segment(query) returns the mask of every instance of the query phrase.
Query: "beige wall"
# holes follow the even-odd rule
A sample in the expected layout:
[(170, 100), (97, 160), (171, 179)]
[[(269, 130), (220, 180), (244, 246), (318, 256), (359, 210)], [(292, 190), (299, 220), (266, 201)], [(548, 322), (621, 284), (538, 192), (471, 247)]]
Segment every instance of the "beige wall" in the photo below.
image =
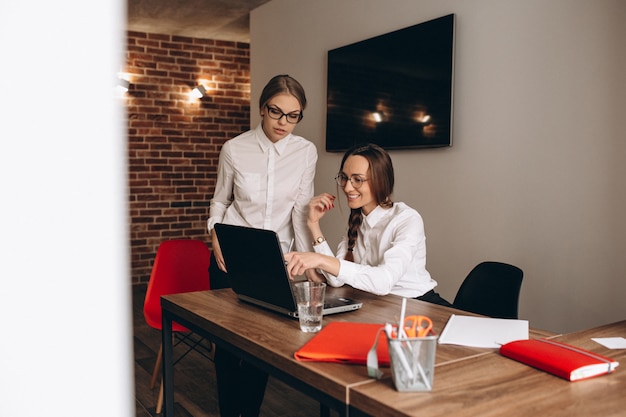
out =
[[(320, 154), (315, 191), (336, 192), (332, 180), (342, 155), (325, 153), (326, 50), (452, 13), (457, 15), (453, 147), (447, 149), (392, 151), (396, 171), (395, 199), (413, 205), (424, 217), (428, 246), (428, 268), (439, 284), (440, 294), (452, 301), (460, 283), (473, 266), (482, 260), (497, 260), (516, 264), (526, 272), (521, 296), (520, 317), (529, 320), (532, 326), (563, 332), (626, 318), (626, 222), (623, 216), (626, 211), (626, 138), (620, 127), (626, 115), (626, 51), (623, 42), (626, 37), (626, 2), (619, 0), (522, 0), (518, 1), (484, 0), (387, 0), (274, 0), (251, 12), (251, 61), (252, 103), (256, 103), (264, 83), (275, 73), (290, 73), (305, 85), (310, 105), (296, 131), (316, 143)], [(336, 244), (347, 223), (345, 211), (336, 210), (325, 218), (324, 231), (332, 245)], [(253, 124), (259, 123), (258, 112), (252, 107)]]

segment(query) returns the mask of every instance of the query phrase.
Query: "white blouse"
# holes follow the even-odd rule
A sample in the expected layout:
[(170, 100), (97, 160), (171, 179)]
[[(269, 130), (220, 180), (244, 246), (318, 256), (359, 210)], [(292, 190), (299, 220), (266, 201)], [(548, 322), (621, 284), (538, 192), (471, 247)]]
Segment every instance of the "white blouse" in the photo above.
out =
[(313, 197), (317, 152), (315, 145), (302, 137), (291, 134), (275, 143), (269, 141), (260, 124), (255, 128), (227, 141), (223, 146), (220, 153), (215, 192), (210, 205), (210, 216), (207, 223), (209, 233), (216, 222), (272, 230), (278, 233), (283, 251), (287, 251), (295, 235), (295, 251), (309, 251), (311, 247), (306, 221), (309, 201)]
[[(417, 211), (403, 203), (397, 202), (389, 209), (378, 206), (368, 215), (363, 217), (363, 221), (358, 231), (358, 236), (353, 252), (355, 263), (344, 260), (348, 244), (347, 233), (338, 246), (336, 257), (340, 260), (340, 269), (338, 277), (321, 270), (331, 286), (337, 287), (347, 284), (355, 288), (379, 295), (393, 294), (413, 298), (420, 296), (433, 289), (437, 284), (426, 269), (426, 247), (423, 220)], [(313, 247), (315, 252), (334, 256), (327, 242)]]

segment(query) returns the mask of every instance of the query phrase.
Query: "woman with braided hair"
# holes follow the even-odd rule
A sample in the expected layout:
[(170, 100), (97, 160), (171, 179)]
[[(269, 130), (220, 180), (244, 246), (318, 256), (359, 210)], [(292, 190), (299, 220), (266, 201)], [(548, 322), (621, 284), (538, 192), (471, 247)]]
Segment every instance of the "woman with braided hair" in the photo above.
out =
[(302, 275), (308, 270), (315, 269), (318, 273), (316, 278), (336, 287), (347, 284), (355, 288), (379, 295), (393, 294), (409, 298), (414, 298), (433, 303), (450, 306), (434, 289), (437, 284), (426, 269), (426, 248), (423, 222), (419, 212), (401, 202), (392, 202), (391, 197), (394, 184), (394, 175), (392, 162), (387, 152), (375, 144), (354, 146), (344, 154), (336, 181), (346, 196), (350, 212), (347, 232), (339, 244), (335, 256), (324, 238), (319, 222), (326, 212), (334, 207), (335, 196), (325, 193), (313, 197), (309, 204), (307, 224), (313, 244), (314, 252), (292, 252), (285, 255), (288, 270), (291, 277)]

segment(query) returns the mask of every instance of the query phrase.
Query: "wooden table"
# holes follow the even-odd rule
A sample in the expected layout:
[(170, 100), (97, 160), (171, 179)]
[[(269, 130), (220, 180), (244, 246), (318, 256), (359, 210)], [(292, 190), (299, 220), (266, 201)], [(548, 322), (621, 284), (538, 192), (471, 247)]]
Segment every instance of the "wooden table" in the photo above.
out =
[(596, 416), (626, 416), (626, 368), (626, 350), (611, 350), (591, 340), (592, 337), (626, 337), (626, 321), (556, 337), (554, 339), (610, 357), (621, 363), (614, 373), (582, 381), (570, 382), (507, 358), (494, 352), (436, 366), (432, 393), (398, 393), (389, 378), (370, 384), (353, 387), (350, 393), (350, 416), (370, 415), (375, 416), (418, 416), (422, 417), (447, 416), (489, 416), (524, 417), (536, 415), (555, 417)]
[[(174, 416), (174, 387), (172, 351), (171, 322), (175, 321), (208, 338), (286, 383), (345, 415), (350, 413), (349, 404), (354, 402), (354, 394), (361, 396), (368, 394), (356, 389), (370, 385), (376, 390), (387, 386), (389, 380), (377, 381), (368, 377), (366, 366), (296, 361), (293, 356), (296, 351), (315, 335), (300, 331), (298, 321), (240, 301), (231, 289), (218, 290), (170, 295), (162, 297), (163, 320), (163, 342), (164, 412), (166, 417)], [(328, 294), (361, 300), (364, 304), (360, 310), (323, 317), (325, 324), (334, 321), (344, 321), (374, 323), (394, 322), (398, 320), (402, 298), (394, 296), (381, 297), (345, 286), (341, 288), (328, 288)], [(494, 349), (483, 349), (450, 345), (438, 345), (436, 355), (435, 385), (439, 380), (439, 369), (448, 366), (455, 369), (457, 362), (476, 360), (493, 353)], [(407, 314), (421, 314), (429, 316), (433, 321), (434, 332), (441, 333), (451, 314), (470, 314), (461, 311), (416, 300), (407, 300)], [(532, 330), (531, 337), (548, 337), (551, 333)], [(370, 410), (353, 408), (355, 413)]]

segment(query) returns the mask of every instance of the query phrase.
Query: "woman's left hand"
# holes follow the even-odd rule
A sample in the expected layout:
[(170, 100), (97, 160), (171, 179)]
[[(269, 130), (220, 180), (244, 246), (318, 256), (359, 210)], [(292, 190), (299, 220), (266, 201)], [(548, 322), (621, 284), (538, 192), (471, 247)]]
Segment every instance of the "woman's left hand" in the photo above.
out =
[(328, 193), (324, 193), (319, 195), (312, 198), (309, 203), (309, 208), (307, 222), (310, 223), (317, 223), (324, 215), (328, 211), (334, 208), (334, 204), (335, 196)]

